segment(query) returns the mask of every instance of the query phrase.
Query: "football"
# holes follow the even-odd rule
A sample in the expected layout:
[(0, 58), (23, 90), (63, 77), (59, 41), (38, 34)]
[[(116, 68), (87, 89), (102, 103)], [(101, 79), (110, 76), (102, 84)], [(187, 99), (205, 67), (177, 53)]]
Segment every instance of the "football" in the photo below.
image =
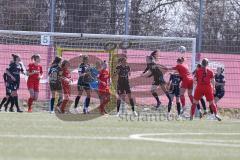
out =
[(186, 51), (186, 47), (184, 46), (180, 46), (179, 49), (178, 49), (181, 54), (184, 54)]

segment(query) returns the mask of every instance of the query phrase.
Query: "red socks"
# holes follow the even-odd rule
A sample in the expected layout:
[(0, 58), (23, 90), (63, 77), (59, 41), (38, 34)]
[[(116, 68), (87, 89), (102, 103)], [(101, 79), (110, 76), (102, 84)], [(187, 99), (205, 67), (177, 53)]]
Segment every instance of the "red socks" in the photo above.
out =
[(217, 114), (217, 108), (215, 104), (214, 103), (210, 105), (210, 107), (215, 115)]
[(66, 106), (68, 102), (68, 100), (63, 100), (61, 107), (61, 112), (64, 113), (65, 113)]
[(184, 95), (181, 95), (180, 98), (180, 102), (181, 100), (182, 107), (185, 107), (185, 99)]
[(105, 109), (104, 109), (106, 105), (107, 105), (110, 100), (109, 98), (105, 98), (101, 104), (100, 103), (99, 109), (101, 114), (104, 114)]
[(190, 116), (193, 117), (195, 113), (196, 107), (197, 105), (196, 104), (192, 104)]
[(190, 94), (189, 98), (192, 104), (193, 104), (193, 96), (191, 95)]
[(31, 109), (32, 108), (32, 104), (34, 100), (34, 99), (30, 97), (28, 100), (28, 109)]

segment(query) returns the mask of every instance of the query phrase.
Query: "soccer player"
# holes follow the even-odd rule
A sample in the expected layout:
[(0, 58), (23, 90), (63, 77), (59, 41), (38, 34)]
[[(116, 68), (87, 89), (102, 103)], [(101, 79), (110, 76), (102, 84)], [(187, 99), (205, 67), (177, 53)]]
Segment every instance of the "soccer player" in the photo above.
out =
[(147, 66), (142, 75), (141, 76), (145, 77), (149, 77), (153, 76), (154, 78), (154, 82), (152, 84), (151, 92), (154, 98), (156, 99), (157, 103), (156, 108), (158, 109), (160, 107), (161, 103), (158, 96), (157, 91), (158, 87), (160, 86), (163, 91), (166, 95), (168, 98), (170, 102), (171, 100), (171, 99), (166, 87), (166, 83), (163, 76), (162, 70), (167, 70), (167, 68), (162, 65), (156, 64), (156, 63), (158, 56), (158, 50), (154, 51), (153, 51), (149, 57), (148, 55), (146, 59), (147, 65)]
[(41, 77), (42, 79), (43, 73), (42, 66), (39, 64), (41, 59), (40, 56), (41, 55), (36, 54), (31, 57), (32, 63), (29, 64), (28, 67), (27, 71), (28, 75), (27, 86), (30, 94), (30, 98), (28, 100), (28, 112), (31, 113), (32, 111), (32, 103), (38, 99), (39, 89), (39, 85)]
[(188, 95), (190, 99), (191, 102), (193, 102), (192, 89), (193, 91), (193, 78), (191, 74), (187, 65), (187, 64), (184, 63), (185, 60), (184, 57), (181, 57), (177, 59), (177, 65), (175, 67), (171, 68), (170, 69), (170, 70), (174, 70), (178, 71), (179, 74), (182, 80), (180, 91), (180, 100), (182, 104), (182, 109), (183, 107), (182, 113), (184, 112), (185, 108), (185, 99), (184, 95), (187, 89), (188, 91)]
[(100, 103), (101, 103), (99, 107), (100, 113), (100, 114), (104, 115), (107, 114), (106, 109), (105, 111), (105, 106), (109, 103), (110, 99), (110, 87), (109, 89), (110, 83), (110, 74), (108, 70), (107, 69), (107, 64), (105, 60), (102, 65), (102, 68), (99, 74), (99, 86), (98, 90), (100, 99)]
[(78, 71), (79, 75), (78, 84), (78, 94), (76, 98), (75, 99), (75, 103), (74, 107), (77, 112), (77, 107), (80, 99), (84, 89), (87, 95), (85, 102), (86, 100), (86, 105), (87, 106), (83, 107), (83, 112), (84, 114), (89, 113), (88, 108), (90, 103), (91, 91), (90, 85), (89, 83), (91, 82), (90, 69), (90, 65), (88, 63), (89, 58), (85, 54), (82, 59), (82, 62), (79, 67)]
[[(217, 67), (217, 72), (214, 77), (215, 79), (215, 89), (214, 98), (216, 106), (217, 108), (217, 102), (218, 104), (219, 100), (223, 98), (225, 93), (225, 78), (223, 74), (224, 73), (224, 69), (221, 67)], [(213, 111), (210, 107), (210, 112), (212, 115), (208, 118), (211, 119), (215, 119), (215, 116), (213, 115)]]
[(217, 72), (214, 77), (215, 79), (215, 92), (214, 96), (215, 100), (215, 103), (218, 103), (220, 99), (222, 99), (224, 97), (225, 91), (225, 78), (223, 74), (224, 74), (224, 69), (221, 67), (217, 67)]
[(56, 95), (57, 92), (58, 94), (58, 100), (57, 107), (59, 107), (62, 102), (62, 93), (61, 76), (62, 73), (61, 68), (61, 63), (62, 59), (59, 57), (55, 57), (55, 58), (49, 70), (48, 74), (49, 78), (49, 82), (51, 93), (50, 109), (50, 113), (54, 113), (54, 106)]
[(117, 92), (118, 96), (117, 101), (117, 115), (120, 115), (119, 110), (120, 110), (121, 100), (122, 99), (124, 99), (124, 94), (127, 94), (129, 99), (132, 111), (134, 116), (137, 116), (137, 112), (135, 110), (135, 106), (134, 101), (131, 94), (131, 91), (129, 83), (129, 76), (131, 75), (131, 71), (129, 66), (127, 64), (127, 59), (125, 57), (121, 57), (119, 61), (120, 63), (116, 68), (116, 73), (118, 77), (117, 84)]
[[(23, 70), (22, 67), (20, 63), (21, 60), (19, 55), (12, 54), (13, 60), (10, 64), (8, 68), (6, 69), (6, 73), (9, 78), (7, 78), (8, 82), (7, 83), (7, 93), (9, 96), (11, 102), (11, 106), (9, 110), (10, 112), (14, 112), (13, 107), (15, 103), (16, 109), (17, 107), (17, 112), (23, 112), (20, 108), (18, 104), (18, 95), (17, 90), (19, 89), (20, 81), (20, 75), (21, 71), (23, 74)], [(5, 110), (7, 110), (6, 107)]]
[(10, 99), (9, 97), (11, 96), (11, 92), (10, 94), (9, 91), (7, 87), (8, 85), (8, 80), (9, 82), (8, 77), (6, 73), (7, 72), (4, 72), (3, 77), (6, 90), (6, 95), (2, 100), (0, 106), (0, 112), (2, 107), (4, 104), (5, 110), (6, 112), (7, 110), (7, 108), (10, 102), (11, 97)]
[(215, 116), (218, 121), (221, 121), (220, 115), (219, 117), (217, 113), (217, 108), (214, 102), (214, 95), (213, 91), (215, 84), (214, 76), (212, 71), (207, 67), (208, 65), (208, 59), (204, 58), (201, 63), (202, 68), (197, 69), (195, 75), (195, 79), (197, 82), (196, 90), (195, 90), (193, 102), (191, 109), (190, 118), (190, 120), (193, 120), (194, 113), (199, 100), (204, 96), (205, 96), (208, 102), (210, 107), (214, 113)]
[(169, 101), (168, 106), (168, 112), (167, 116), (168, 118), (171, 110), (172, 104), (172, 103), (174, 96), (176, 97), (176, 101), (177, 109), (178, 117), (180, 118), (181, 111), (180, 96), (180, 88), (181, 78), (178, 73), (174, 73), (170, 75), (170, 78), (168, 83), (169, 87), (169, 94), (171, 98), (171, 101)]
[(70, 65), (69, 61), (65, 60), (62, 63), (61, 67), (62, 69), (61, 83), (64, 95), (64, 98), (60, 108), (61, 113), (66, 113), (67, 110), (66, 109), (67, 105), (69, 101), (71, 89), (71, 85), (70, 85), (72, 81), (70, 71)]
[[(99, 78), (99, 73), (102, 67), (101, 63), (100, 61), (96, 61), (95, 66), (91, 67), (90, 67), (89, 71), (90, 77), (91, 78), (89, 84), (91, 90), (96, 92), (99, 97), (98, 89), (99, 87), (98, 76)], [(84, 108), (88, 108), (86, 106), (87, 96), (84, 102)]]
[[(203, 114), (199, 103), (197, 105), (197, 109), (198, 109), (200, 114), (200, 118), (202, 118), (202, 116), (207, 114), (206, 105), (205, 101), (202, 97), (200, 100), (200, 101), (204, 111), (204, 112)], [(195, 75), (196, 70), (200, 68), (201, 68), (201, 64), (198, 64), (196, 69), (194, 70), (193, 75)]]

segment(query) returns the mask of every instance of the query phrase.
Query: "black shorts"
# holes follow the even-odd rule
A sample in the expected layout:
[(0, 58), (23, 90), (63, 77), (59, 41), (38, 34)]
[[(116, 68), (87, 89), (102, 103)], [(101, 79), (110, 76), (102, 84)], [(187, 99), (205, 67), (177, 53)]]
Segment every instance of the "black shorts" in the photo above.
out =
[(56, 83), (52, 83), (50, 82), (49, 86), (50, 84), (50, 90), (53, 91), (61, 91), (62, 90), (62, 86), (60, 82)]
[(11, 83), (7, 83), (6, 88), (6, 95), (10, 96), (13, 91), (17, 91), (19, 88), (19, 83), (13, 82)]
[(219, 98), (220, 99), (224, 97), (225, 93), (225, 91), (223, 90), (216, 90), (216, 94), (215, 92), (214, 97)]
[(155, 81), (151, 84), (154, 85), (162, 85), (166, 84), (165, 80), (163, 79), (159, 79), (161, 80), (153, 80)]
[(12, 90), (8, 89), (8, 87), (6, 87), (6, 96), (11, 96)]
[(90, 90), (91, 89), (90, 84), (82, 81), (82, 79), (79, 79), (78, 82), (78, 91), (86, 90)]
[(171, 94), (177, 97), (180, 97), (180, 87), (178, 86), (175, 86), (171, 87), (171, 88), (169, 92), (169, 94)]
[(117, 86), (117, 93), (120, 94), (127, 94), (131, 93), (131, 91), (130, 86), (128, 82), (123, 82), (125, 83), (118, 83)]

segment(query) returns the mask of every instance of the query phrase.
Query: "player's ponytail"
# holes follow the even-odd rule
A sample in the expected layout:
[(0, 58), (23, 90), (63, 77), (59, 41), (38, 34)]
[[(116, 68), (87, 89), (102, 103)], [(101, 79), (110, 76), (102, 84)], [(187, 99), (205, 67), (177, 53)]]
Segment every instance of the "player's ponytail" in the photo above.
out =
[(155, 57), (158, 51), (159, 50), (154, 50), (150, 55), (150, 56)]
[(12, 54), (13, 61), (16, 62), (19, 57), (20, 59), (19, 55)]
[(52, 65), (55, 64), (59, 65), (58, 64), (62, 61), (62, 58), (60, 57), (55, 57), (54, 62), (53, 60)]
[(185, 60), (185, 58), (183, 57), (181, 57), (181, 61), (184, 62)]

